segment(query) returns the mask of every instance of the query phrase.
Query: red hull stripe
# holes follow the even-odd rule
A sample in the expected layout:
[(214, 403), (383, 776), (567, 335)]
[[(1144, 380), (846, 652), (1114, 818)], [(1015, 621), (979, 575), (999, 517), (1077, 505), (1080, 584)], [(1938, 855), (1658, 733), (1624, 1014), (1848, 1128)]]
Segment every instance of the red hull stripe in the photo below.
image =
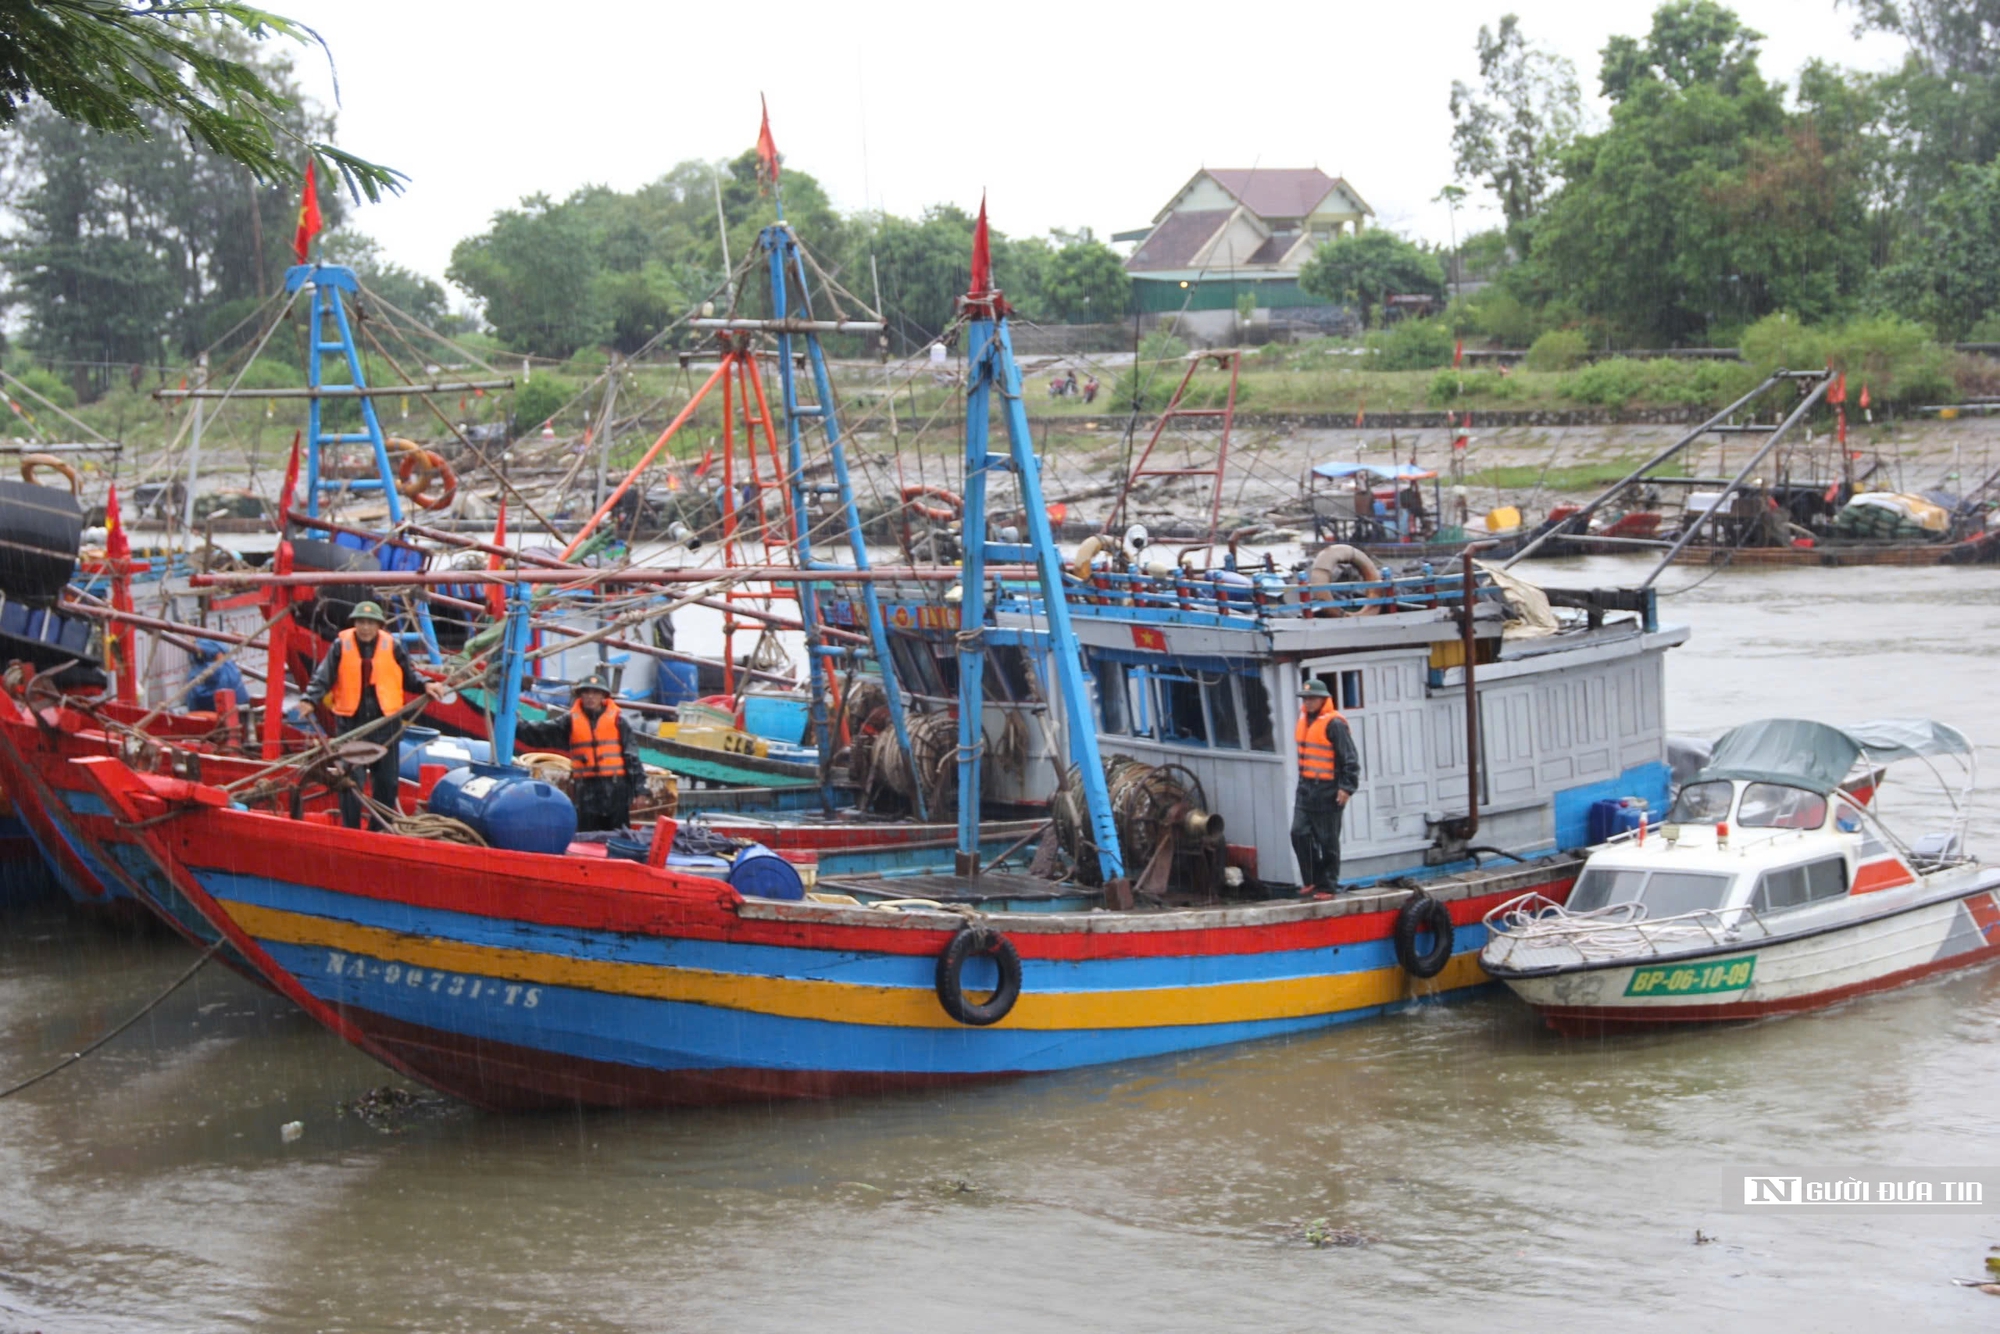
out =
[[(223, 868), (234, 874), (304, 883), (357, 897), (557, 927), (783, 946), (933, 956), (949, 942), (950, 929), (795, 922), (738, 916), (736, 892), (718, 881), (661, 871), (623, 860), (548, 857), (404, 839), (229, 811), (199, 810), (158, 827), (168, 853), (188, 866)], [(1023, 957), (1068, 960), (1277, 952), (1383, 940), (1391, 933), (1393, 910), (1264, 925), (1149, 932), (1015, 932), (1011, 937)], [(1555, 898), (1574, 878), (1567, 865), (1549, 885), (1528, 885), (1448, 903), (1455, 925), (1472, 925), (1502, 899), (1534, 888)]]
[(1607, 1031), (1642, 1029), (1675, 1024), (1741, 1021), (1824, 1008), (1855, 997), (1895, 989), (1923, 978), (2000, 958), (2000, 942), (1984, 948), (1968, 950), (1877, 978), (1795, 997), (1759, 1002), (1673, 1006), (1621, 1007), (1540, 1007), (1550, 1027), (1568, 1036), (1595, 1036)]

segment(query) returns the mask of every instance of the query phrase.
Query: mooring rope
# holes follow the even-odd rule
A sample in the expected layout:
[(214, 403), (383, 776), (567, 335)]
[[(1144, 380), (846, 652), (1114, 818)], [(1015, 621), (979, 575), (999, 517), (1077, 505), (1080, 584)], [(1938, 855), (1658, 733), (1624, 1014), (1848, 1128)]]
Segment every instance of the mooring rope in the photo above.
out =
[(218, 939), (196, 959), (194, 963), (165, 989), (134, 1014), (89, 1044), (39, 1073), (0, 1092), (0, 1099), (11, 1097), (75, 1064), (110, 1042), (160, 1005), (191, 978), (224, 947), (225, 941)]

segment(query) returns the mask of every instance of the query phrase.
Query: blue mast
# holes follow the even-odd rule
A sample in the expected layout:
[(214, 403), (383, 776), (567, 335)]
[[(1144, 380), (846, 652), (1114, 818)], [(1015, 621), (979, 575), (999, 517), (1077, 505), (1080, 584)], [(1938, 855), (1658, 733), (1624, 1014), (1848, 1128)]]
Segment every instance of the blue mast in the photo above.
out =
[[(797, 528), (794, 539), (799, 571), (871, 568), (837, 419), (829, 373), (811, 309), (809, 285), (800, 247), (788, 224), (781, 220), (760, 232), (759, 245), (767, 255), (771, 287), (771, 326), (776, 332), (777, 358), (788, 439), (787, 467)], [(833, 755), (832, 729), (826, 706), (826, 659), (848, 652), (820, 646), (815, 629), (819, 623), (817, 593), (811, 581), (801, 579), (799, 594), (802, 623), (808, 628), (809, 685), (814, 733), (823, 757)], [(906, 757), (913, 755), (906, 717), (877, 588), (865, 581), (860, 590), (873, 652), (882, 673), (892, 725)], [(831, 491), (840, 507), (852, 563), (851, 567), (816, 560), (812, 555), (807, 503), (809, 495)], [(833, 486), (808, 488), (805, 477), (804, 434), (807, 421), (818, 421), (827, 441), (834, 475)], [(812, 380), (814, 402), (801, 402), (793, 351), (795, 337), (801, 340)], [(913, 799), (918, 820), (929, 819), (921, 783), (912, 779)], [(829, 784), (823, 787), (823, 801), (830, 807), (833, 795)], [(794, 290), (797, 300), (795, 313), (791, 301)]]
[[(301, 264), (288, 269), (285, 288), (293, 294), (310, 285), (309, 349), (306, 366), (310, 391), (305, 462), (305, 514), (318, 518), (323, 491), (381, 492), (385, 497), (391, 531), (404, 523), (403, 509), (383, 430), (372, 398), (364, 393), (367, 383), (342, 292), (359, 295), (359, 283), (353, 271), (343, 265)], [(332, 356), (344, 360), (354, 393), (339, 393), (344, 386), (335, 385), (333, 396), (354, 398), (359, 402), (364, 430), (356, 432), (326, 432), (323, 411), (324, 360)], [(325, 446), (370, 443), (378, 472), (376, 478), (326, 479), (321, 472)], [(432, 663), (442, 661), (427, 602), (420, 598), (415, 602), (418, 630)]]
[[(1124, 894), (1125, 870), (1099, 749), (1091, 687), (1069, 613), (1062, 560), (1049, 519), (1006, 317), (1008, 305), (991, 281), (986, 209), (982, 200), (974, 241), (971, 286), (961, 306), (968, 320), (968, 401), (965, 448), (963, 571), (958, 666), (959, 874), (976, 877), (979, 867), (979, 793), (986, 641), (1003, 633), (986, 627), (986, 561), (1030, 561), (1035, 565), (1048, 624), (1048, 656), (1062, 697), (1071, 762), (1079, 769), (1098, 858), (1111, 899)], [(1026, 546), (987, 542), (986, 477), (991, 468), (1014, 471), (1030, 540)], [(1005, 455), (989, 453), (989, 413), (997, 391), (1009, 445)]]

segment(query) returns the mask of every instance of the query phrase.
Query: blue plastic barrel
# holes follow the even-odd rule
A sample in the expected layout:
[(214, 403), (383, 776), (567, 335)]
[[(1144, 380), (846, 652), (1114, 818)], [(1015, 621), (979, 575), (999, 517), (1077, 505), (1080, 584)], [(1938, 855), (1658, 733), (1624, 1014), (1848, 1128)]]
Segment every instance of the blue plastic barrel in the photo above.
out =
[(736, 853), (728, 878), (730, 885), (743, 895), (770, 899), (799, 900), (804, 897), (803, 881), (796, 868), (763, 844), (752, 844)]
[(699, 668), (697, 664), (662, 660), (656, 663), (655, 688), (655, 702), (667, 705), (675, 705), (700, 697), (699, 680)]
[(565, 852), (576, 834), (577, 819), (573, 803), (561, 790), (509, 765), (469, 764), (446, 773), (433, 790), (428, 803), (429, 811), (463, 821), (493, 847), (518, 851), (557, 854)]

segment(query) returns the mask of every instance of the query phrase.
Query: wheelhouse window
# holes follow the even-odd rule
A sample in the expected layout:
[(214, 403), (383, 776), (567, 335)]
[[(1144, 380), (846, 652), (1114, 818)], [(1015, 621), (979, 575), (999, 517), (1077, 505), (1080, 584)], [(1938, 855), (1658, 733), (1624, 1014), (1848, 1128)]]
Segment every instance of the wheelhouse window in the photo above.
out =
[(1706, 909), (1711, 910), (1722, 907), (1734, 879), (1731, 875), (1687, 872), (1654, 872), (1649, 877), (1641, 897), (1649, 918), (1658, 919)]
[(1573, 888), (1566, 906), (1573, 912), (1591, 911), (1619, 903), (1631, 902), (1638, 899), (1647, 875), (1646, 871), (1591, 868), (1584, 871)]
[(1681, 790), (1669, 817), (1673, 821), (1695, 824), (1714, 824), (1727, 820), (1733, 795), (1733, 784), (1726, 779), (1690, 784)]
[(1270, 753), (1276, 750), (1269, 691), (1260, 675), (1247, 674), (1240, 678), (1240, 683), (1252, 750)]
[(1160, 725), (1158, 737), (1161, 741), (1206, 746), (1210, 739), (1204, 715), (1200, 684), (1189, 676), (1158, 674), (1158, 714)]
[(1824, 824), (1827, 812), (1825, 796), (1804, 789), (1772, 783), (1752, 783), (1746, 786), (1737, 814), (1737, 824), (1747, 828), (1818, 829)]
[(1843, 897), (1849, 892), (1845, 858), (1835, 857), (1766, 872), (1760, 876), (1752, 904), (1759, 913), (1780, 911)]
[(1232, 677), (1228, 672), (1203, 676), (1203, 688), (1208, 708), (1211, 741), (1216, 748), (1242, 749), (1241, 734)]
[(1129, 735), (1132, 729), (1128, 702), (1127, 667), (1121, 663), (1100, 660), (1096, 666), (1096, 682), (1098, 691), (1102, 730), (1108, 734)]
[(1570, 911), (1583, 912), (1630, 902), (1644, 904), (1646, 918), (1659, 919), (1706, 909), (1713, 910), (1722, 907), (1734, 878), (1725, 874), (1590, 868), (1580, 877), (1566, 905)]

